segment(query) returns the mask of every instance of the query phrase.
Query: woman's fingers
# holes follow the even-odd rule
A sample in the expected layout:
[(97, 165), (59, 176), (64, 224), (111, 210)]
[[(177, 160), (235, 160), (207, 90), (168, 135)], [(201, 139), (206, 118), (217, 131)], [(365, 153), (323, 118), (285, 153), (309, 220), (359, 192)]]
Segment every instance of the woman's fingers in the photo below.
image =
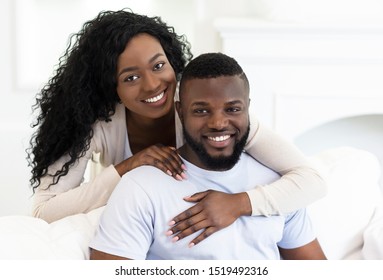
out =
[(192, 195), (184, 198), (185, 201), (192, 202), (198, 202), (202, 200), (209, 192), (210, 191), (206, 191), (202, 192), (199, 192)]
[(172, 231), (168, 231), (167, 234), (169, 236), (173, 235), (172, 240), (174, 242), (176, 242), (200, 230), (205, 229), (195, 238), (189, 243), (189, 247), (196, 245), (211, 235), (219, 230), (219, 228), (212, 226), (210, 226), (210, 222), (209, 221), (205, 219), (192, 225), (184, 230), (174, 235)]
[(180, 238), (182, 238), (189, 235), (202, 228), (200, 228), (196, 227), (197, 224), (205, 220), (205, 215), (202, 214), (204, 213), (198, 213), (195, 215), (191, 216), (191, 217), (180, 222), (171, 227), (168, 232), (168, 235), (177, 234), (177, 235), (181, 234)]
[[(202, 229), (208, 228), (210, 223), (206, 220), (201, 220), (198, 222), (194, 223), (189, 227), (175, 234), (173, 234), (172, 241), (175, 242), (184, 238)], [(199, 240), (198, 238), (198, 240), (194, 240), (191, 242), (196, 241), (199, 242), (204, 239)], [(172, 235), (170, 230), (170, 232), (167, 233), (168, 236)], [(206, 235), (205, 239), (207, 237)], [(195, 242), (193, 243), (196, 244)]]
[(150, 165), (155, 167), (161, 170), (165, 173), (179, 180), (186, 179), (186, 175), (184, 171), (186, 168), (176, 150), (174, 147), (170, 147), (159, 144), (148, 147), (134, 155), (130, 158), (126, 160), (128, 163), (128, 167), (126, 172), (130, 170), (139, 166), (146, 165)]
[(171, 228), (168, 230), (167, 235), (173, 235), (173, 241), (177, 241), (187, 236), (200, 230), (203, 230), (197, 237), (192, 240), (190, 244), (195, 245), (205, 239), (212, 234), (232, 224), (236, 219), (242, 215), (242, 206), (247, 204), (248, 197), (246, 193), (230, 194), (211, 190), (206, 191), (194, 194), (196, 195), (199, 201), (193, 206), (176, 216), (170, 224)]
[(209, 227), (205, 230), (189, 243), (189, 247), (194, 247), (192, 246), (196, 245), (202, 241), (207, 238), (211, 235), (220, 230), (215, 227)]
[[(184, 211), (175, 217), (173, 219), (170, 223), (171, 224), (168, 225), (174, 226), (171, 229), (174, 233), (176, 229), (178, 232), (179, 230), (183, 230), (187, 224), (190, 224), (193, 220), (193, 216), (197, 215), (199, 213), (203, 210), (203, 205), (199, 204), (197, 204), (193, 206)], [(184, 222), (188, 220), (189, 219), (190, 221), (188, 222)], [(172, 225), (177, 225), (175, 226)]]
[(186, 174), (184, 173), (185, 169), (185, 166), (182, 161), (180, 157), (174, 148), (157, 144), (159, 145), (151, 146), (152, 150), (150, 154), (152, 158), (152, 165), (153, 165), (169, 175), (179, 180), (186, 179)]

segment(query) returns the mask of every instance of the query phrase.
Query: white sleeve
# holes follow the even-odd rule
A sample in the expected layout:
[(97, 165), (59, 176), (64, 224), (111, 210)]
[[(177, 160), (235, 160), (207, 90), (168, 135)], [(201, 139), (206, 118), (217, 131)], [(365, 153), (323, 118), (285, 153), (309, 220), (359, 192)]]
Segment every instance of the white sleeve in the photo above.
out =
[(142, 188), (133, 180), (128, 175), (124, 175), (111, 196), (101, 217), (99, 226), (95, 236), (90, 245), (91, 248), (110, 254), (132, 259), (145, 259), (148, 251), (152, 242), (153, 230), (153, 221), (154, 213), (151, 200)]
[(262, 187), (254, 188), (247, 192), (251, 202), (253, 216), (263, 215), (267, 216), (277, 214), (283, 214), (292, 212), (305, 207), (311, 203), (325, 196), (327, 191), (326, 183), (322, 176), (312, 165), (304, 155), (298, 148), (266, 127), (262, 126), (254, 116), (251, 116), (250, 125), (250, 133), (248, 142), (245, 148), (247, 153), (258, 161), (283, 176), (274, 182)]

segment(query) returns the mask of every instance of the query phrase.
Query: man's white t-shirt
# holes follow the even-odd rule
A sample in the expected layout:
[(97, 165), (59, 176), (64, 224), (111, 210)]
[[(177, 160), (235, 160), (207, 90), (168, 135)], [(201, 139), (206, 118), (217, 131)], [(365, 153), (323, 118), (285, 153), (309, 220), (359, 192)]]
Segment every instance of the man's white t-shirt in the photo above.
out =
[(112, 194), (101, 218), (99, 227), (90, 247), (107, 253), (133, 259), (272, 259), (280, 259), (278, 247), (287, 248), (295, 248), (305, 245), (315, 239), (310, 220), (304, 209), (286, 215), (266, 217), (262, 216), (252, 216), (240, 217), (231, 225), (215, 233), (194, 247), (189, 249), (188, 245), (201, 231), (195, 233), (176, 242), (171, 241), (172, 237), (166, 236), (171, 219), (194, 204), (183, 201), (184, 197), (209, 189), (230, 193), (244, 192), (258, 185), (268, 184), (278, 179), (279, 175), (259, 163), (249, 156), (243, 153), (238, 163), (230, 170), (224, 172), (203, 170), (184, 160), (187, 170), (188, 180), (178, 181), (152, 166), (143, 166), (135, 169), (125, 174)]

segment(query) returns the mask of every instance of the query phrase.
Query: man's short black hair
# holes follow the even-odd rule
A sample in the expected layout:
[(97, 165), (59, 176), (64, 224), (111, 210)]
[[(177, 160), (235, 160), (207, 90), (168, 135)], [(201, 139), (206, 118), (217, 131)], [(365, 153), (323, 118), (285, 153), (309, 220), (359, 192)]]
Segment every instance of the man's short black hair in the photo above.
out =
[(249, 90), (249, 83), (245, 73), (242, 68), (235, 59), (222, 53), (206, 53), (198, 56), (188, 63), (184, 70), (182, 74), (180, 85), (180, 89), (182, 89), (182, 85), (187, 81), (193, 79), (200, 79), (215, 78), (223, 76), (234, 76), (238, 75), (242, 79), (243, 79), (248, 90)]

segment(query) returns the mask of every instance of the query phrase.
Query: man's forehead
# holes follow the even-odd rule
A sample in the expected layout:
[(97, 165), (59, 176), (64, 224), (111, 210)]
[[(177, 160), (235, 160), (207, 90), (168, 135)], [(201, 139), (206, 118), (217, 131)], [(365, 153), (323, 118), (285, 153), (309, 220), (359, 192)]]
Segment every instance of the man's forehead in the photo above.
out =
[(237, 75), (233, 76), (223, 76), (211, 78), (201, 78), (189, 79), (183, 83), (180, 93), (180, 98), (186, 98), (190, 101), (196, 99), (202, 100), (206, 99), (215, 98), (230, 98), (235, 100), (248, 99), (249, 93), (244, 80)]

